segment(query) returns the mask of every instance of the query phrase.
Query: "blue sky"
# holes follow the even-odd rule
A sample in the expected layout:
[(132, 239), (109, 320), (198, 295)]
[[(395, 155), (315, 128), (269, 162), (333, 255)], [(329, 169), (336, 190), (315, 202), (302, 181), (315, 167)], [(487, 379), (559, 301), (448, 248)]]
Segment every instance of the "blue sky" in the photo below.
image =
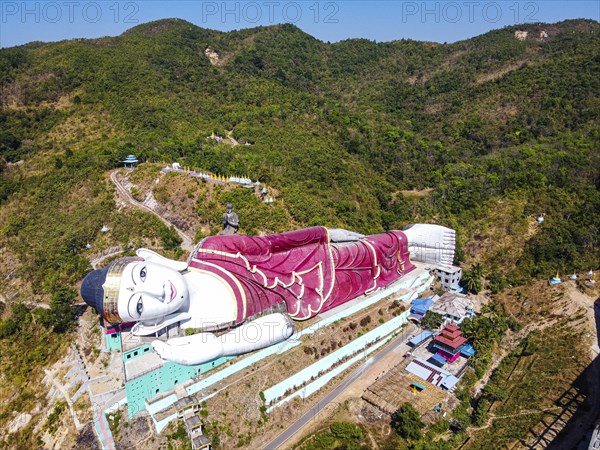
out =
[(75, 38), (89, 38), (117, 35), (137, 24), (159, 19), (175, 17), (184, 19), (200, 26), (224, 31), (285, 22), (293, 23), (308, 33), (324, 41), (335, 41), (359, 37), (379, 41), (389, 41), (405, 38), (443, 42), (452, 42), (481, 34), (489, 30), (525, 22), (554, 22), (574, 18), (589, 18), (600, 21), (600, 0), (488, 1), (467, 0), (463, 1), (287, 1), (283, 0), (247, 1), (165, 1), (153, 0), (131, 1), (92, 1), (66, 0), (29, 2), (0, 0), (0, 46), (7, 47), (34, 41), (53, 41)]

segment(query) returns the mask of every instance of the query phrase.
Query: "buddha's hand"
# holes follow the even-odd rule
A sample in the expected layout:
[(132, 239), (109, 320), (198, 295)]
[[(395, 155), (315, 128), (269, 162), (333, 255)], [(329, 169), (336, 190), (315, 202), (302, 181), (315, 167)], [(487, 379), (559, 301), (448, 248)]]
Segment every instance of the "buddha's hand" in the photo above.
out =
[(217, 337), (211, 333), (199, 333), (193, 335), (170, 339), (167, 341), (156, 340), (152, 342), (152, 346), (162, 359), (185, 365), (195, 365), (211, 361), (218, 358), (223, 355), (223, 346)]
[(337, 228), (328, 228), (329, 237), (331, 242), (335, 243), (348, 242), (352, 242), (361, 240), (365, 238), (365, 235), (351, 231), (343, 229)]

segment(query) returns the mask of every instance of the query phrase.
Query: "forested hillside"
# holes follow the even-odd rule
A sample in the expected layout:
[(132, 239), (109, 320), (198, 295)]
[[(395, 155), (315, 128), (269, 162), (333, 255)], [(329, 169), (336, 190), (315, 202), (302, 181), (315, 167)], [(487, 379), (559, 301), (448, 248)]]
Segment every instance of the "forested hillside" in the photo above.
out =
[[(173, 161), (225, 175), (247, 175), (278, 189), (291, 227), (315, 225), (338, 226), (369, 234), (411, 223), (432, 221), (458, 229), (461, 246), (457, 263), (481, 262), (494, 290), (530, 280), (599, 266), (600, 185), (600, 25), (584, 20), (506, 28), (451, 45), (404, 40), (386, 43), (356, 39), (330, 44), (319, 41), (289, 24), (224, 33), (203, 29), (181, 20), (164, 20), (140, 25), (117, 37), (31, 44), (0, 50), (0, 243), (2, 254), (0, 289), (14, 301), (48, 301), (52, 293), (63, 292), (35, 325), (60, 330), (61, 305), (71, 300), (65, 288), (75, 286), (90, 267), (81, 250), (101, 239), (100, 226), (107, 223), (116, 244), (144, 238), (168, 243), (170, 230), (147, 214), (126, 214), (115, 209), (112, 188), (104, 175), (131, 152), (144, 161)], [(37, 353), (21, 364), (1, 363), (10, 381), (23, 381), (34, 362), (45, 363), (52, 352), (40, 331), (23, 337)], [(0, 323), (0, 339), (19, 335), (28, 325), (31, 312), (10, 312), (3, 299), (4, 321)], [(205, 139), (214, 131), (250, 145), (231, 146)], [(245, 224), (249, 230), (276, 231), (259, 223)], [(516, 29), (530, 32), (525, 40), (515, 38)], [(540, 225), (534, 220), (542, 214), (546, 220)]]
[[(487, 216), (491, 199), (515, 199), (524, 202), (522, 215), (546, 215), (543, 227), (528, 241), (516, 267), (492, 269), (520, 278), (597, 265), (598, 252), (598, 141), (600, 49), (597, 22), (570, 21), (554, 25), (526, 25), (529, 35), (525, 41), (516, 40), (513, 26), (450, 45), (405, 41), (381, 43), (355, 39), (326, 45), (288, 24), (226, 33), (206, 30), (180, 20), (164, 20), (135, 27), (119, 37), (44, 44), (36, 43), (0, 51), (3, 84), (1, 124), (3, 236), (26, 267), (36, 258), (36, 281), (57, 264), (63, 271), (56, 276), (72, 282), (86, 269), (70, 249), (94, 239), (98, 221), (106, 220), (111, 208), (97, 178), (130, 151), (144, 160), (171, 160), (223, 174), (248, 174), (279, 188), (296, 226), (321, 224), (374, 232), (429, 219), (458, 228), (464, 241), (473, 234), (472, 223)], [(210, 145), (204, 138), (213, 131), (223, 134), (230, 130), (236, 139), (253, 144), (239, 148)], [(399, 190), (433, 188), (431, 194), (418, 200), (400, 195)], [(43, 259), (33, 255), (43, 235)], [(204, 54), (208, 48), (219, 55), (212, 61)], [(51, 220), (68, 208), (64, 221)], [(539, 38), (542, 29), (549, 37)]]

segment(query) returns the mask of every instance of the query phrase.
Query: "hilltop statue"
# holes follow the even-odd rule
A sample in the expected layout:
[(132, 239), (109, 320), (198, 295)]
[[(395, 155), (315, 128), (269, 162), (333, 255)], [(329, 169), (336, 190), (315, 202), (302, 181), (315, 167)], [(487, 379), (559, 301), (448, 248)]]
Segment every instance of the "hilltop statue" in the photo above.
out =
[(316, 227), (261, 237), (234, 234), (207, 237), (199, 243), (188, 262), (170, 260), (148, 249), (138, 249), (136, 257), (123, 258), (87, 275), (81, 286), (81, 296), (110, 324), (135, 322), (131, 333), (142, 336), (157, 335), (170, 325), (179, 324), (182, 328), (200, 330), (197, 334), (152, 342), (153, 348), (164, 359), (187, 365), (192, 365), (210, 361), (222, 356), (237, 355), (265, 347), (287, 339), (294, 333), (294, 321), (305, 320), (364, 295), (389, 286), (415, 268), (411, 260), (446, 266), (452, 264), (455, 242), (455, 231), (441, 226), (417, 224), (402, 231), (394, 231), (368, 236), (345, 230)]
[(219, 235), (231, 235), (237, 233), (239, 228), (239, 219), (237, 214), (233, 211), (233, 207), (229, 202), (226, 206), (226, 213), (223, 214), (223, 229)]

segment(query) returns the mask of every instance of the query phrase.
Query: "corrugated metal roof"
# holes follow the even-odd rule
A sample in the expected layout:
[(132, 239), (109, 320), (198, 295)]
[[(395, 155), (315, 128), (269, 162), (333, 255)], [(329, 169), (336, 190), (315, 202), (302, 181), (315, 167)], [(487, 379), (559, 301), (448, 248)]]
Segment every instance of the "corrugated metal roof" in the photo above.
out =
[(413, 374), (418, 376), (424, 380), (438, 386), (450, 373), (416, 356), (407, 367), (406, 370)]
[(448, 375), (441, 384), (442, 387), (449, 390), (455, 387), (459, 380), (458, 378), (453, 375)]
[(469, 308), (470, 302), (465, 295), (454, 292), (447, 292), (431, 306), (430, 311), (445, 315), (449, 315), (458, 318), (462, 318), (466, 316), (467, 312), (467, 306)]
[(428, 380), (428, 378), (432, 375), (432, 371), (431, 370), (427, 368), (417, 364), (416, 365), (414, 361), (407, 366), (406, 370), (411, 373), (412, 373), (417, 376), (424, 380)]
[(433, 332), (429, 330), (425, 330), (412, 338), (408, 343), (414, 346), (418, 345), (428, 338), (433, 334)]
[(434, 302), (434, 298), (420, 298), (413, 300), (411, 304), (411, 312), (415, 312), (421, 314), (425, 314), (429, 309)]
[(201, 420), (197, 415), (193, 415), (185, 420), (185, 424), (188, 429), (192, 429), (201, 426)]
[(471, 344), (466, 344), (461, 350), (460, 354), (468, 358), (469, 357), (473, 356), (475, 354), (475, 350)]
[(194, 438), (193, 438), (192, 442), (195, 448), (199, 448), (206, 445), (210, 444), (208, 437), (204, 435), (201, 435)]
[(177, 410), (179, 411), (186, 408), (196, 406), (194, 405), (199, 405), (199, 403), (195, 397), (191, 396), (188, 396), (183, 398), (176, 401), (174, 405)]

